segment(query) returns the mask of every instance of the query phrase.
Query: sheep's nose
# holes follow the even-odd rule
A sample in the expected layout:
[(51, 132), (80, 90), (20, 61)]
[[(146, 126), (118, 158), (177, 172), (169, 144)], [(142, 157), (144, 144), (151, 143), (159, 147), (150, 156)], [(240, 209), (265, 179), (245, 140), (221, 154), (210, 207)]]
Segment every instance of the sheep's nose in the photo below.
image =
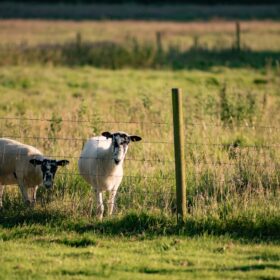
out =
[(52, 188), (52, 184), (53, 185), (51, 181), (46, 181), (45, 183), (44, 181), (44, 186), (48, 189)]

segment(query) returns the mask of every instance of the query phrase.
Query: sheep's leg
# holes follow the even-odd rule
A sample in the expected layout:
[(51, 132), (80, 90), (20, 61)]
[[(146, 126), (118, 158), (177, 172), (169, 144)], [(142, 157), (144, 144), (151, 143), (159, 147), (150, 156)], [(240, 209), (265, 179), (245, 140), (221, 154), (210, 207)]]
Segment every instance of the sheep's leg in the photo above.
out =
[(31, 204), (31, 200), (30, 202), (28, 194), (27, 189), (24, 185), (23, 183), (19, 183), (20, 191), (21, 189), (22, 198), (24, 202), (27, 206), (30, 206)]
[(39, 186), (35, 186), (35, 187), (31, 189), (31, 197), (32, 195), (31, 206), (33, 207), (35, 205), (36, 201), (36, 195), (38, 187)]
[(4, 185), (0, 184), (0, 210), (3, 206), (3, 201), (2, 203), (4, 188), (6, 187)]
[(96, 191), (97, 208), (97, 215), (100, 221), (101, 219), (102, 221), (104, 211), (104, 207), (103, 202), (102, 192), (100, 191)]
[(115, 190), (114, 190), (110, 192), (109, 197), (108, 203), (109, 215), (112, 215), (114, 209), (115, 199), (117, 191)]

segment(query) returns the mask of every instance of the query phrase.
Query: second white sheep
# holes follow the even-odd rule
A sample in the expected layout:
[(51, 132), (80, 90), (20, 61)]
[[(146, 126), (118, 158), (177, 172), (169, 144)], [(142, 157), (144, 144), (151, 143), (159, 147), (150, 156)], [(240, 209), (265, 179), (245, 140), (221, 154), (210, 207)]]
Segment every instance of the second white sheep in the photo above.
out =
[(128, 148), (129, 143), (132, 142), (140, 141), (141, 137), (134, 135), (129, 135), (124, 132), (103, 132), (102, 136), (92, 137), (86, 143), (82, 151), (78, 162), (80, 174), (93, 188), (96, 193), (97, 205), (97, 214), (100, 220), (103, 218), (104, 209), (102, 191), (109, 191), (108, 211), (110, 216), (113, 211), (116, 193), (123, 177), (123, 164)]

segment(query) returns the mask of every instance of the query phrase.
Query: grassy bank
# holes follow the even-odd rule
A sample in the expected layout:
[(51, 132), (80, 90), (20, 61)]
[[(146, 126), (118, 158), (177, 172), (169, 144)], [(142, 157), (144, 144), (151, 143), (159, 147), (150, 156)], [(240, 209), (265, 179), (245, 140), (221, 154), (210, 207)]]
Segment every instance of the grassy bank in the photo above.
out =
[[(38, 195), (38, 208), (78, 219), (91, 219), (90, 214), (92, 195), (90, 188), (80, 177), (77, 170), (77, 160), (83, 143), (88, 137), (107, 130), (122, 130), (141, 135), (144, 141), (131, 145), (125, 165), (125, 175), (117, 199), (116, 215), (121, 219), (129, 210), (144, 211), (157, 216), (165, 216), (169, 219), (176, 210), (170, 88), (175, 85), (183, 88), (186, 93), (184, 99), (186, 131), (186, 143), (187, 197), (189, 221), (188, 230), (197, 233), (208, 232), (220, 234), (277, 239), (279, 230), (279, 145), (278, 137), (279, 123), (279, 98), (278, 93), (279, 77), (277, 69), (268, 67), (261, 71), (249, 69), (233, 70), (222, 68), (213, 68), (210, 72), (196, 71), (139, 71), (125, 70), (119, 71), (99, 70), (88, 67), (71, 68), (30, 66), (26, 67), (8, 67), (2, 69), (1, 84), (2, 103), (1, 110), (1, 134), (38, 147), (48, 156), (58, 158), (66, 158), (70, 160), (70, 166), (58, 172), (54, 190), (50, 192), (40, 189)], [(17, 187), (9, 187), (4, 198), (4, 206), (7, 210), (1, 214), (4, 222), (21, 220), (27, 222), (33, 216), (21, 216), (22, 206)], [(167, 220), (166, 230), (174, 231), (174, 223)], [(110, 221), (105, 231), (110, 231)]]

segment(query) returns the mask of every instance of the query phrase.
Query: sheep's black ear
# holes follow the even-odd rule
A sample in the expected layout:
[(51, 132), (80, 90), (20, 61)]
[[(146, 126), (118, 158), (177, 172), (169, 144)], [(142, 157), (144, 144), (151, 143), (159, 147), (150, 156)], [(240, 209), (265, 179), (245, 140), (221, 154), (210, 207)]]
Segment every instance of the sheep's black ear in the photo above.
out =
[(108, 140), (108, 138), (112, 138), (114, 136), (109, 132), (103, 132), (102, 135), (103, 136), (107, 138)]
[(132, 135), (130, 136), (129, 137), (132, 142), (134, 142), (141, 141), (142, 139), (140, 136)]
[(35, 159), (31, 159), (29, 162), (35, 166), (37, 165), (41, 165), (42, 164), (42, 160)]
[(56, 161), (57, 165), (60, 166), (64, 166), (69, 164), (69, 161), (67, 160), (60, 160)]

